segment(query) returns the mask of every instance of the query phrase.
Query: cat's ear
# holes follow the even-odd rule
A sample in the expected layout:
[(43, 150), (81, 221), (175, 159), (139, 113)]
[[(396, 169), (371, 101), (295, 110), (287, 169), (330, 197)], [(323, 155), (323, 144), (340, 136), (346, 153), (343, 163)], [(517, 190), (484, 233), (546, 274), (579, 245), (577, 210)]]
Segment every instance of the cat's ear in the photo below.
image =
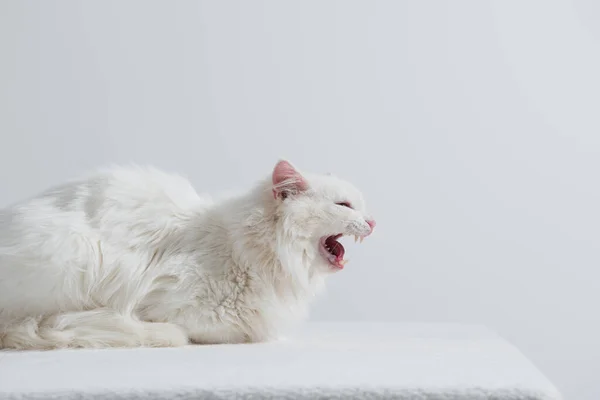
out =
[(274, 197), (277, 198), (284, 199), (291, 195), (299, 193), (307, 189), (308, 185), (304, 177), (287, 161), (281, 160), (276, 165), (273, 171), (272, 178), (273, 188), (272, 188)]

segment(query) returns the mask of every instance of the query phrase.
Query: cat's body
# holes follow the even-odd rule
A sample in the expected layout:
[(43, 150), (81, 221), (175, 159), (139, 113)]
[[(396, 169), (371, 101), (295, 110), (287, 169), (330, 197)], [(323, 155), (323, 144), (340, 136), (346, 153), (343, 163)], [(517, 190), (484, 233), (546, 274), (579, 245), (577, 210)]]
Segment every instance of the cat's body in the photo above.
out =
[[(189, 343), (233, 343), (263, 341), (275, 338), (287, 327), (305, 317), (310, 299), (322, 288), (324, 277), (344, 265), (343, 251), (331, 250), (331, 235), (344, 234), (364, 237), (371, 233), (375, 223), (365, 218), (361, 194), (350, 185), (334, 177), (302, 175), (287, 162), (281, 162), (274, 168), (272, 179), (266, 180), (244, 195), (218, 202), (199, 196), (185, 179), (152, 169), (117, 168), (59, 187), (0, 211), (0, 348), (39, 349), (71, 347), (179, 346)], [(351, 200), (357, 208), (346, 207)]]

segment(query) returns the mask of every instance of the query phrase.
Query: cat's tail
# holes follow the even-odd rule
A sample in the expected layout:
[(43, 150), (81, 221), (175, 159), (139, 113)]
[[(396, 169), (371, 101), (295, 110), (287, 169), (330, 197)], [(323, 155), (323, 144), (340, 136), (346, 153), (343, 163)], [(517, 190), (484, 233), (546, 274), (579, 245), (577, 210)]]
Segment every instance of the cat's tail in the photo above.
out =
[(28, 318), (16, 324), (4, 329), (0, 333), (0, 348), (23, 350), (46, 350), (60, 348), (92, 348), (115, 347), (173, 347), (186, 345), (188, 341), (188, 336), (179, 326), (167, 323), (153, 323), (140, 321), (134, 318), (123, 315), (110, 309), (93, 310), (60, 314), (49, 317)]

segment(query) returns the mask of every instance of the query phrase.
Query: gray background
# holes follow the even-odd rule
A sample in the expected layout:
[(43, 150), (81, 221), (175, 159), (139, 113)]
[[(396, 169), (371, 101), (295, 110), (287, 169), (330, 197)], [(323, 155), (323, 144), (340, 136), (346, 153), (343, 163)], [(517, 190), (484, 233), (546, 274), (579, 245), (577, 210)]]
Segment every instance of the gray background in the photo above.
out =
[(368, 319), (486, 323), (517, 345), (570, 399), (593, 400), (600, 398), (599, 250), (600, 54), (600, 1), (459, 1), (453, 2), (355, 1), (85, 2), (0, 0), (0, 206), (101, 165), (127, 162), (148, 163), (187, 175), (200, 191), (216, 191), (245, 186), (269, 173), (278, 157), (286, 157), (305, 170), (336, 172), (362, 188), (378, 221), (378, 232), (361, 246), (349, 245), (349, 268), (331, 279), (328, 294), (320, 300), (313, 315), (317, 319)]

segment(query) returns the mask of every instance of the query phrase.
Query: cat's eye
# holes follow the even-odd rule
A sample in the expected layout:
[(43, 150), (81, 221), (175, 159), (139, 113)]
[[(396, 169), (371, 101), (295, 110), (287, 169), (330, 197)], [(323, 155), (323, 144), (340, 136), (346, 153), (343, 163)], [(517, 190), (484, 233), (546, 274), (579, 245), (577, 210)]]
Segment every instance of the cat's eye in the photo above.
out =
[(349, 202), (339, 202), (335, 204), (341, 206), (345, 207), (353, 209), (351, 208), (353, 208)]

